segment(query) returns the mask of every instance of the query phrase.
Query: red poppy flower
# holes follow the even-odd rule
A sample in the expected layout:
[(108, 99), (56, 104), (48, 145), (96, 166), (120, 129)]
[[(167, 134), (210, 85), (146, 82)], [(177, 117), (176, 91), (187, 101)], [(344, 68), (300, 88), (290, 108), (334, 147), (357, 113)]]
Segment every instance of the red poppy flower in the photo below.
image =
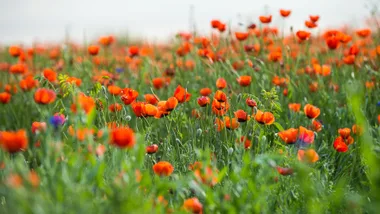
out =
[(201, 96), (203, 97), (199, 97), (197, 101), (199, 106), (202, 107), (204, 107), (208, 105), (209, 103), (210, 105), (210, 98), (206, 96)]
[(170, 176), (174, 170), (174, 168), (169, 162), (165, 161), (161, 161), (153, 165), (153, 170), (156, 175), (163, 176)]
[(157, 152), (158, 150), (158, 145), (157, 144), (153, 144), (146, 147), (146, 153), (149, 154), (153, 154)]
[(238, 122), (245, 122), (250, 119), (250, 116), (243, 110), (240, 109), (234, 112), (235, 117), (238, 119)]
[(226, 128), (232, 130), (239, 128), (240, 125), (237, 118), (232, 118), (232, 119), (229, 117), (224, 117), (224, 121), (225, 125)]
[(120, 148), (132, 148), (135, 144), (136, 143), (135, 139), (135, 135), (132, 129), (127, 127), (122, 127), (118, 128), (111, 130), (111, 139), (110, 144), (111, 144)]
[(217, 90), (215, 93), (214, 98), (219, 102), (226, 102), (227, 100), (227, 96), (223, 91)]
[(271, 22), (272, 20), (272, 15), (268, 15), (270, 16), (260, 16), (259, 18), (261, 22), (261, 23), (266, 24)]
[(348, 151), (348, 147), (344, 141), (344, 139), (341, 136), (337, 137), (334, 141), (333, 146), (336, 151), (341, 152), (346, 152)]
[(56, 94), (53, 90), (42, 88), (40, 88), (35, 92), (34, 97), (35, 102), (39, 104), (49, 104), (54, 102), (56, 98)]
[(203, 88), (200, 90), (200, 94), (203, 96), (207, 96), (211, 94), (212, 92), (213, 91), (209, 88)]
[(128, 105), (135, 101), (139, 94), (138, 92), (130, 88), (126, 88), (121, 91), (121, 100), (125, 103), (123, 104)]
[(179, 84), (174, 92), (174, 95), (173, 96), (177, 99), (179, 103), (183, 103), (189, 101), (191, 96), (191, 94), (187, 92), (187, 90), (180, 85)]
[(242, 86), (245, 87), (250, 85), (251, 81), (251, 76), (239, 76), (241, 77), (237, 78), (237, 82)]
[(242, 41), (246, 40), (247, 39), (249, 34), (246, 32), (235, 32), (235, 36), (237, 40)]
[(152, 81), (152, 83), (155, 89), (159, 89), (163, 87), (165, 83), (165, 82), (164, 78), (157, 77), (159, 78), (154, 78)]
[(11, 94), (7, 92), (4, 92), (0, 93), (0, 103), (5, 104), (9, 103), (11, 99)]
[(311, 34), (310, 32), (300, 30), (299, 32), (298, 30), (296, 34), (298, 38), (302, 41), (309, 39)]
[(282, 176), (292, 175), (294, 171), (293, 170), (292, 168), (285, 168), (277, 166), (276, 168), (279, 173), (279, 174), (284, 175)]
[(291, 10), (288, 10), (280, 9), (280, 15), (283, 17), (287, 17), (291, 14)]
[(318, 26), (316, 23), (312, 21), (306, 20), (305, 22), (305, 26), (310, 29), (315, 28)]
[(178, 99), (174, 97), (169, 97), (171, 98), (168, 98), (165, 104), (166, 110), (168, 111), (172, 111), (178, 104)]
[(22, 49), (20, 47), (16, 46), (10, 46), (9, 49), (9, 54), (14, 57), (19, 57), (22, 53)]
[(250, 107), (252, 108), (257, 106), (257, 104), (255, 100), (248, 98), (246, 100), (246, 104)]
[(300, 126), (299, 129), (299, 139), (305, 143), (310, 144), (314, 142), (314, 140), (315, 136), (313, 131), (309, 130), (302, 126)]
[(311, 21), (315, 23), (316, 22), (318, 21), (320, 17), (318, 15), (312, 16), (314, 15), (310, 15), (309, 17)]
[(98, 54), (99, 50), (99, 46), (95, 45), (90, 45), (88, 48), (88, 53), (93, 56), (96, 56)]
[(301, 107), (301, 104), (299, 103), (289, 103), (288, 106), (288, 108), (294, 112), (299, 112)]
[(338, 132), (340, 136), (344, 139), (346, 139), (350, 136), (351, 130), (350, 128), (341, 128), (343, 129), (338, 129)]
[(28, 145), (28, 141), (27, 134), (25, 130), (21, 129), (22, 130), (14, 131), (0, 131), (0, 144), (2, 148), (6, 151), (10, 153), (15, 153), (17, 152), (26, 150)]
[(159, 99), (153, 94), (145, 94), (144, 97), (147, 103), (154, 105), (156, 105), (159, 101)]
[(43, 74), (46, 79), (50, 82), (55, 82), (57, 78), (57, 73), (52, 70), (52, 69), (47, 68), (43, 70)]

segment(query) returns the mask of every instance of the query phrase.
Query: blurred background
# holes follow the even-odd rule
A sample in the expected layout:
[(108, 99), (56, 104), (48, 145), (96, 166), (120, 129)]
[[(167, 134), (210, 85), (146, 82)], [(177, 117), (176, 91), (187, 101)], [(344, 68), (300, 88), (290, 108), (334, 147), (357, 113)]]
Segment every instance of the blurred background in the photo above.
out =
[(304, 21), (311, 15), (320, 15), (319, 30), (331, 27), (340, 27), (345, 24), (355, 27), (364, 26), (365, 18), (370, 15), (369, 2), (360, 0), (270, 0), (259, 1), (245, 0), (236, 0), (232, 1), (222, 0), (133, 0), (54, 0), (0, 0), (1, 4), (0, 11), (0, 44), (17, 43), (30, 44), (34, 41), (43, 42), (58, 42), (63, 40), (67, 34), (73, 40), (77, 42), (89, 41), (103, 35), (111, 34), (120, 35), (128, 35), (134, 38), (153, 41), (162, 41), (171, 37), (179, 31), (188, 31), (195, 25), (197, 31), (201, 33), (210, 33), (210, 19), (218, 19), (227, 23), (234, 30), (240, 29), (238, 23), (246, 25), (252, 22), (258, 24), (258, 15), (273, 14), (272, 25), (281, 27), (283, 23), (279, 14), (279, 9), (292, 9), (292, 14), (286, 20), (285, 32), (289, 32), (289, 27), (293, 26), (296, 30), (305, 28)]

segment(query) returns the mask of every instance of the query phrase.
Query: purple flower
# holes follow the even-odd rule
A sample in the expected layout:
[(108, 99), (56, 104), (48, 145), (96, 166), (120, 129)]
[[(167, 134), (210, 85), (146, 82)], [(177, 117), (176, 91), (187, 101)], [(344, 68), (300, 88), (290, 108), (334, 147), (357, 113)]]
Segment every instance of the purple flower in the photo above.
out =
[(57, 128), (62, 125), (64, 124), (66, 119), (65, 119), (64, 115), (60, 114), (55, 114), (54, 116), (50, 117), (50, 118), (49, 122), (56, 128)]

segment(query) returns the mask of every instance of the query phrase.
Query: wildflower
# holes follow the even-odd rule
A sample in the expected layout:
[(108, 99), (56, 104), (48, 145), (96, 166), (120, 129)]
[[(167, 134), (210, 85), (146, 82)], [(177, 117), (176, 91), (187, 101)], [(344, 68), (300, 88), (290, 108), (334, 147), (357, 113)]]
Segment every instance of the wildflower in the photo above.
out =
[(149, 154), (153, 154), (157, 152), (158, 150), (158, 145), (157, 144), (153, 144), (146, 147), (146, 153)]
[(289, 103), (288, 106), (288, 108), (294, 112), (299, 112), (301, 107), (301, 104), (299, 103)]
[(224, 89), (227, 85), (227, 83), (225, 79), (223, 78), (218, 78), (216, 82), (216, 87), (219, 89)]
[(134, 133), (132, 129), (127, 127), (122, 127), (118, 128), (111, 130), (111, 137), (110, 144), (111, 144), (120, 148), (131, 148), (134, 146), (135, 142), (135, 137)]
[(95, 45), (90, 45), (88, 48), (88, 53), (93, 56), (94, 56), (98, 55), (99, 51), (99, 46)]
[(234, 112), (235, 117), (238, 119), (238, 122), (245, 122), (250, 119), (250, 116), (243, 110), (240, 109)]
[(310, 163), (314, 163), (319, 160), (319, 157), (315, 150), (313, 149), (304, 150), (300, 149), (299, 151), (298, 149), (298, 156), (297, 154), (298, 160), (299, 160), (303, 162)]
[(203, 88), (200, 90), (200, 94), (203, 96), (207, 96), (211, 94), (212, 92), (213, 91), (209, 88)]
[(270, 15), (268, 16), (260, 16), (259, 18), (261, 22), (261, 23), (266, 24), (271, 22), (272, 20), (272, 16)]
[(203, 206), (202, 205), (197, 198), (193, 197), (195, 198), (192, 198), (185, 200), (183, 206), (185, 209), (186, 210), (190, 211), (197, 214), (201, 214), (203, 209)]
[(288, 10), (280, 9), (280, 15), (285, 18), (286, 17), (287, 17), (291, 14), (291, 10)]
[(26, 131), (22, 129), (21, 129), (17, 131), (0, 131), (0, 144), (2, 148), (6, 151), (10, 153), (15, 153), (17, 152), (26, 150), (28, 145), (28, 140)]
[(34, 97), (35, 102), (39, 104), (49, 104), (54, 102), (56, 98), (56, 95), (54, 91), (49, 89), (41, 88), (35, 92)]
[(153, 170), (156, 175), (163, 176), (169, 176), (173, 173), (174, 169), (174, 168), (169, 162), (165, 161), (161, 161), (153, 165)]
[(206, 96), (201, 96), (203, 97), (199, 97), (197, 100), (198, 104), (200, 107), (204, 107), (208, 105), (209, 103), (210, 105), (210, 98)]
[(181, 86), (179, 85), (178, 85), (175, 91), (173, 96), (177, 99), (179, 103), (183, 103), (189, 101), (191, 96), (191, 94), (187, 92), (187, 90)]
[(274, 123), (275, 119), (274, 115), (272, 113), (268, 112), (263, 112), (259, 110), (258, 110), (255, 116), (255, 120), (261, 124), (270, 125)]
[(0, 103), (5, 104), (9, 103), (11, 99), (11, 94), (7, 92), (4, 92), (0, 93)]
[(126, 88), (121, 91), (121, 100), (125, 103), (123, 104), (128, 105), (135, 101), (139, 94), (138, 92), (134, 90), (129, 88)]
[(310, 104), (306, 104), (304, 108), (304, 112), (307, 117), (311, 119), (313, 119), (317, 118), (320, 114), (320, 109)]
[(237, 78), (237, 81), (240, 85), (241, 86), (245, 87), (250, 85), (251, 81), (251, 76), (239, 76), (241, 77)]
[(287, 144), (292, 144), (296, 142), (298, 137), (298, 129), (292, 128), (290, 128), (290, 129), (282, 131), (278, 133), (279, 137)]

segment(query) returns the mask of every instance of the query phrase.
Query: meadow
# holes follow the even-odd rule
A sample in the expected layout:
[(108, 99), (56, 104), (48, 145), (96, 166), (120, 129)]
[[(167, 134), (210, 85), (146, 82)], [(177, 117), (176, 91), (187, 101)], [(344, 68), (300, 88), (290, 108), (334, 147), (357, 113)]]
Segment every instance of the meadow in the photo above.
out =
[[(30, 46), (11, 44), (0, 48), (0, 213), (257, 213), (377, 213), (380, 208), (380, 81), (380, 30), (379, 21), (359, 28), (318, 29), (319, 16), (306, 17), (304, 29), (292, 29), (289, 34), (271, 24), (272, 15), (258, 17), (257, 22), (241, 26), (229, 26), (222, 20), (210, 20), (211, 35), (200, 35), (194, 32), (181, 32), (167, 44), (153, 44), (108, 34), (86, 44), (78, 44), (68, 41), (57, 44), (37, 44)], [(273, 16), (282, 17), (284, 24), (293, 11), (281, 10)]]

